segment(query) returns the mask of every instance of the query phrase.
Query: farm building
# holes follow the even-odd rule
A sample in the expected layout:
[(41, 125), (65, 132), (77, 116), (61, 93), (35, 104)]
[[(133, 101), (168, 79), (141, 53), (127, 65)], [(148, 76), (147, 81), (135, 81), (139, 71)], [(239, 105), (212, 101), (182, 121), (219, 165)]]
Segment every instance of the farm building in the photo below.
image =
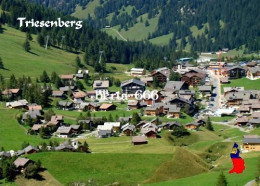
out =
[(146, 71), (145, 69), (141, 68), (132, 68), (130, 71), (131, 75), (134, 76), (140, 76), (145, 75)]
[(133, 145), (137, 145), (148, 144), (148, 142), (145, 136), (134, 136), (132, 139), (132, 143)]

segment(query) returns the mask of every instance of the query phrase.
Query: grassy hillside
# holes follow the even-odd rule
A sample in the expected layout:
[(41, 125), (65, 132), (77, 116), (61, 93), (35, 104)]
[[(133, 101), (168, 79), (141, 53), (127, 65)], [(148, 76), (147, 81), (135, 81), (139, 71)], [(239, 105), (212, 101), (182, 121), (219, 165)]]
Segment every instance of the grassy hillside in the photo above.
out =
[(30, 54), (23, 49), (23, 45), (26, 37), (24, 33), (12, 28), (4, 26), (4, 33), (0, 35), (0, 56), (2, 57), (6, 70), (0, 69), (0, 73), (5, 76), (9, 76), (14, 73), (16, 76), (20, 76), (25, 75), (25, 76), (38, 77), (45, 69), (49, 73), (54, 71), (59, 74), (66, 74), (75, 72), (74, 62), (76, 57), (76, 54), (66, 52), (62, 50), (51, 47), (50, 49), (46, 50), (38, 45), (37, 40), (35, 35), (33, 35), (33, 40), (30, 44), (32, 49)]
[(75, 181), (82, 182), (86, 182), (91, 179), (98, 183), (101, 185), (111, 184), (116, 182), (120, 183), (124, 183), (124, 185), (135, 185), (138, 183), (142, 183), (144, 180), (149, 178), (154, 170), (164, 162), (165, 162), (172, 158), (172, 155), (168, 154), (126, 154), (112, 154), (110, 153), (92, 154), (74, 153), (62, 152), (57, 153), (43, 153), (33, 154), (28, 157), (35, 160), (41, 159), (43, 166), (47, 168), (50, 173), (59, 181), (64, 184), (69, 183)]
[(203, 161), (200, 157), (182, 148), (178, 148), (175, 153), (173, 159), (163, 164), (155, 171), (153, 175), (147, 182), (157, 182), (164, 181), (172, 179), (179, 179), (177, 178), (187, 177), (203, 173), (208, 171), (210, 167), (207, 163)]
[(40, 145), (38, 144), (44, 141), (48, 142), (47, 141), (49, 140), (44, 140), (42, 139), (38, 136), (26, 135), (27, 131), (23, 126), (19, 125), (16, 119), (16, 115), (20, 112), (17, 110), (4, 108), (3, 103), (0, 107), (0, 147), (4, 147), (7, 150), (17, 150), (21, 149), (21, 146), (24, 141), (29, 143), (33, 145)]
[(92, 2), (91, 0), (85, 8), (80, 7), (82, 6), (77, 6), (75, 12), (72, 14), (71, 15), (82, 19), (86, 19), (88, 14), (90, 14), (91, 17), (94, 17), (94, 11), (96, 7), (100, 5), (99, 0), (93, 0)]
[[(243, 186), (248, 182), (254, 179), (257, 169), (257, 165), (256, 167), (259, 158), (255, 157), (251, 157), (245, 158), (244, 157), (246, 169), (245, 170), (241, 175), (233, 174), (228, 174), (228, 171), (232, 168), (232, 164), (230, 158), (228, 157), (223, 161), (224, 169), (224, 173), (227, 179), (228, 185), (235, 186), (235, 185), (239, 186)], [(174, 185), (183, 186), (189, 185), (191, 186), (212, 185), (216, 185), (218, 176), (220, 173), (220, 171), (210, 171), (212, 172), (205, 173), (198, 175), (190, 177), (173, 180), (159, 183), (151, 184), (149, 185), (158, 186), (170, 186)]]
[(161, 36), (159, 37), (153, 38), (149, 40), (152, 44), (161, 45), (161, 46), (169, 44), (170, 39), (173, 37), (173, 33), (169, 33), (171, 34)]

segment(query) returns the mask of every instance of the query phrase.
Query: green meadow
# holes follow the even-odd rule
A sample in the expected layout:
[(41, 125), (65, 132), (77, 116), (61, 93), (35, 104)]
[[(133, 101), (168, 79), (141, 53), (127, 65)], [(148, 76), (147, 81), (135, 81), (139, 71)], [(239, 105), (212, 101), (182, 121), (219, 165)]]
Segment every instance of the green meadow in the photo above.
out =
[[(6, 151), (7, 150), (20, 150), (23, 142), (28, 142), (32, 145), (38, 145), (43, 142), (47, 142), (50, 140), (45, 140), (35, 135), (31, 135), (27, 134), (27, 130), (21, 125), (17, 123), (16, 117), (19, 112), (19, 110), (9, 109), (4, 108), (2, 103), (0, 109), (0, 147), (4, 147)], [(54, 140), (61, 141), (63, 140), (57, 138)]]
[(31, 48), (31, 53), (26, 52), (23, 48), (23, 44), (25, 41), (26, 36), (24, 32), (16, 31), (18, 30), (8, 27), (4, 26), (4, 33), (0, 35), (0, 42), (1, 40), (0, 49), (0, 55), (4, 63), (5, 69), (0, 69), (0, 73), (6, 77), (8, 77), (12, 74), (15, 74), (17, 76), (25, 76), (38, 77), (45, 70), (50, 74), (55, 71), (58, 74), (68, 74), (75, 73), (75, 68), (74, 63), (77, 54), (66, 52), (66, 51), (51, 47), (47, 50), (44, 48), (39, 46), (36, 40), (36, 36), (33, 34), (33, 40), (34, 41), (30, 42)]
[(229, 84), (227, 84), (221, 85), (222, 94), (224, 91), (224, 87), (244, 87), (246, 91), (247, 90), (260, 90), (260, 79), (256, 80), (251, 80), (247, 78), (243, 78), (239, 79), (231, 80)]

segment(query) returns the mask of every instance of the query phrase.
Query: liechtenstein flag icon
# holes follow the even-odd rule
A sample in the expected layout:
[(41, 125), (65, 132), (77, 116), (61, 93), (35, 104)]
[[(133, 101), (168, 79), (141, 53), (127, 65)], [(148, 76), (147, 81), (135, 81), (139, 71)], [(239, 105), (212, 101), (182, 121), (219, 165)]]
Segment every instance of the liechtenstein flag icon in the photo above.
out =
[(233, 168), (229, 171), (230, 175), (231, 173), (235, 173), (239, 174), (242, 173), (245, 169), (245, 163), (243, 159), (239, 156), (240, 151), (238, 147), (237, 143), (234, 143), (232, 150), (232, 152), (230, 154), (231, 159), (233, 164)]

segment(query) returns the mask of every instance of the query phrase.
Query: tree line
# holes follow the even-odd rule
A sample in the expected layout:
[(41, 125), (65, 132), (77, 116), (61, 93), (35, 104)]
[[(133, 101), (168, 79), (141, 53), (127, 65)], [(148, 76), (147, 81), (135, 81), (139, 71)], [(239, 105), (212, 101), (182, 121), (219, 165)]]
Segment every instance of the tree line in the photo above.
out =
[[(198, 51), (210, 51), (217, 50), (220, 48), (235, 48), (239, 49), (242, 45), (246, 46), (248, 52), (259, 51), (260, 47), (260, 36), (259, 31), (260, 23), (258, 22), (259, 18), (258, 8), (260, 5), (258, 0), (247, 1), (245, 0), (232, 0), (228, 1), (222, 0), (213, 0), (209, 1), (199, 0), (188, 0), (184, 1), (168, 0), (145, 0), (141, 1), (137, 0), (128, 1), (122, 0), (111, 0), (105, 1), (101, 0), (99, 5), (95, 9), (93, 18), (89, 15), (85, 17), (91, 25), (96, 28), (103, 28), (107, 25), (114, 26), (119, 25), (121, 29), (127, 30), (138, 22), (142, 22), (143, 14), (147, 14), (148, 20), (157, 16), (159, 16), (157, 28), (154, 32), (149, 34), (148, 39), (153, 38), (171, 33), (175, 33), (169, 44), (170, 47), (175, 49), (177, 40), (181, 40), (180, 49), (184, 49), (188, 43), (191, 45), (191, 50)], [(203, 28), (203, 33), (196, 36), (192, 35), (190, 28), (192, 26), (197, 26), (198, 30)], [(130, 7), (133, 9), (129, 12), (124, 10)], [(109, 21), (107, 17), (112, 14), (112, 19)]]
[[(145, 59), (153, 63), (156, 61), (161, 61), (165, 56), (171, 59), (171, 51), (169, 47), (164, 47), (156, 46), (146, 42), (128, 42), (120, 41), (109, 36), (104, 32), (95, 29), (88, 25), (87, 21), (83, 21), (83, 28), (77, 31), (73, 28), (39, 28), (31, 27), (27, 28), (23, 27), (19, 28), (19, 21), (17, 21), (17, 17), (26, 17), (27, 19), (42, 20), (55, 20), (59, 17), (63, 20), (76, 20), (73, 17), (64, 15), (65, 14), (35, 4), (31, 4), (26, 1), (16, 0), (0, 0), (0, 4), (3, 11), (0, 19), (2, 24), (6, 24), (29, 34), (37, 34), (37, 41), (41, 47), (45, 47), (47, 35), (49, 38), (49, 46), (57, 47), (75, 53), (84, 52), (84, 62), (92, 66), (95, 66), (99, 60), (100, 55), (100, 51), (103, 51), (102, 60), (103, 63), (111, 63), (109, 62), (127, 64), (140, 59)], [(27, 40), (24, 45), (25, 51), (30, 51)]]

